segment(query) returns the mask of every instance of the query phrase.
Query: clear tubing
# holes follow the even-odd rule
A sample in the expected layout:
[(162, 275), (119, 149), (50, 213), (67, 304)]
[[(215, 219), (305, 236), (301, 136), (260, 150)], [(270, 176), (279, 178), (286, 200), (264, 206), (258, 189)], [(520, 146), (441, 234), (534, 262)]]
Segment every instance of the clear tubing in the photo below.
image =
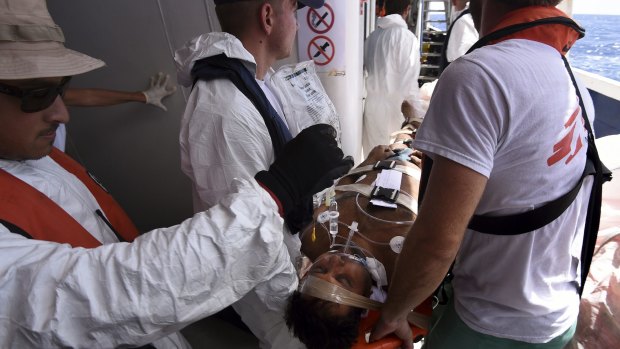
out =
[[(346, 192), (338, 195), (330, 200), (330, 206), (328, 212), (328, 217), (329, 221), (327, 226), (319, 221), (319, 226), (329, 233), (331, 240), (330, 248), (337, 246), (345, 247), (345, 245), (340, 244), (336, 244), (336, 238), (346, 239), (342, 237), (337, 236), (338, 232), (338, 224), (341, 224), (350, 229), (351, 227), (344, 223), (339, 222), (339, 213), (337, 209), (337, 205), (336, 198), (349, 197), (347, 196), (355, 195), (355, 200), (358, 210), (368, 217), (374, 220), (386, 223), (391, 223), (397, 225), (412, 225), (415, 221), (392, 221), (381, 219), (366, 212), (361, 206), (359, 202), (359, 193)], [(381, 242), (370, 239), (358, 229), (356, 232), (361, 238), (373, 244), (380, 245), (389, 245), (389, 242)], [(332, 213), (334, 214), (332, 219)]]
[(358, 227), (358, 223), (355, 221), (354, 220), (349, 228), (350, 229), (349, 232), (345, 245), (344, 251), (345, 253), (349, 253), (349, 248), (351, 244), (352, 241), (351, 240), (354, 234), (359, 231), (358, 230), (357, 227)]
[[(368, 257), (374, 258), (374, 256), (370, 251), (359, 246), (353, 242), (349, 245), (349, 249), (356, 250), (358, 250), (363, 256)], [(344, 251), (344, 249), (345, 245), (341, 244), (335, 244), (331, 247), (334, 248), (342, 247)]]
[(335, 238), (338, 233), (338, 222), (339, 214), (337, 204), (337, 200), (336, 202), (335, 197), (331, 202), (329, 208), (329, 232), (331, 236), (332, 244), (332, 246), (335, 242)]
[(360, 194), (357, 194), (355, 199), (356, 205), (359, 211), (360, 211), (365, 215), (370, 218), (378, 221), (386, 223), (390, 223), (400, 225), (410, 225), (414, 223), (414, 221), (413, 220), (409, 221), (391, 221), (382, 219), (374, 216), (365, 211), (361, 206), (359, 202), (359, 198)]

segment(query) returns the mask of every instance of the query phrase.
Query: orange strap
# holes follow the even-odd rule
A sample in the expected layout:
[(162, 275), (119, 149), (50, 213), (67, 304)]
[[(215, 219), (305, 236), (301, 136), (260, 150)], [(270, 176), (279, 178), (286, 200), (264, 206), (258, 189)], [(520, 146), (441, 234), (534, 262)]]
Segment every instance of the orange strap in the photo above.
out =
[[(504, 36), (499, 40), (489, 42), (492, 44), (511, 39), (525, 39), (535, 41), (552, 46), (561, 54), (565, 54), (579, 38), (579, 34), (573, 29), (565, 25), (559, 24), (549, 24), (542, 26), (538, 26), (522, 30), (516, 33)], [(555, 7), (547, 6), (528, 6), (510, 12), (503, 17), (498, 25), (489, 32), (493, 32), (512, 25), (530, 22), (544, 18), (559, 17), (568, 17), (565, 13)]]
[[(385, 337), (380, 340), (370, 343), (366, 343), (366, 333), (370, 332), (379, 318), (380, 314), (378, 311), (369, 311), (368, 316), (364, 318), (360, 324), (357, 341), (353, 346), (352, 349), (396, 349), (401, 347), (402, 341), (394, 335), (392, 335)], [(432, 299), (429, 297), (419, 306), (414, 310), (417, 312), (430, 317), (432, 312)], [(428, 330), (412, 325), (411, 328), (413, 339), (415, 340), (427, 335)]]
[[(0, 219), (13, 224), (34, 239), (64, 243), (68, 243), (75, 247), (93, 248), (102, 245), (74, 219), (59, 206), (45, 195), (26, 183), (4, 171), (0, 169)], [(95, 198), (113, 227), (127, 241), (133, 241), (138, 235), (138, 230), (112, 196), (93, 180), (85, 169), (67, 155), (54, 148), (50, 156), (65, 169), (76, 176), (89, 190)]]
[(121, 236), (127, 241), (133, 241), (139, 235), (139, 231), (123, 209), (106, 189), (101, 186), (87, 170), (66, 154), (58, 149), (54, 148), (50, 156), (53, 159), (69, 172), (73, 174), (82, 181), (93, 195), (112, 225)]

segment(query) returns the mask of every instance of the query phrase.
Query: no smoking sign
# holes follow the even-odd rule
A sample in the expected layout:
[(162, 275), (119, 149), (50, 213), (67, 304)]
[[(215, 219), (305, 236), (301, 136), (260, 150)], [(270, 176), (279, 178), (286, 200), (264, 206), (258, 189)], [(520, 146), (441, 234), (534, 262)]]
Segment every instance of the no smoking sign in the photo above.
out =
[(334, 12), (332, 8), (329, 4), (324, 4), (324, 6), (318, 9), (310, 8), (307, 13), (306, 17), (308, 26), (312, 31), (318, 34), (322, 34), (327, 32), (333, 27), (335, 20)]

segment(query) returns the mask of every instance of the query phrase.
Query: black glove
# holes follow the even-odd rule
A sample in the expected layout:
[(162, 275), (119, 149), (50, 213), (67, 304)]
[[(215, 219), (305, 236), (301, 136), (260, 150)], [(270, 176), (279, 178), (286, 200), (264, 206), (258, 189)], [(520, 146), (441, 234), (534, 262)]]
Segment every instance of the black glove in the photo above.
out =
[(259, 171), (254, 178), (272, 193), (281, 205), (285, 219), (290, 216), (299, 216), (300, 222), (304, 219), (306, 214), (290, 214), (299, 207), (306, 207), (303, 211), (307, 211), (307, 202), (312, 195), (332, 185), (334, 180), (347, 173), (353, 165), (352, 157), (345, 157), (342, 151), (338, 146), (336, 140), (336, 131), (332, 126), (325, 124), (318, 124), (306, 128), (285, 145), (281, 153), (267, 171)]

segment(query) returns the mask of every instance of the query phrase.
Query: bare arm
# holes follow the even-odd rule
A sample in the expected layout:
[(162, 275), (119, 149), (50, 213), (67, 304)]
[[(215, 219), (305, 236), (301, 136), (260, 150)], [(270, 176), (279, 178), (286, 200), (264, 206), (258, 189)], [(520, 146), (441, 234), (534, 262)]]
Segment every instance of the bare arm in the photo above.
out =
[(145, 94), (139, 91), (135, 92), (119, 91), (102, 89), (80, 88), (70, 88), (64, 94), (63, 99), (66, 105), (71, 106), (107, 106), (130, 102), (137, 102), (146, 103), (146, 99)]
[(414, 108), (412, 104), (408, 101), (406, 100), (402, 102), (401, 107), (401, 111), (403, 114), (405, 118), (405, 120), (413, 119), (415, 117)]
[(421, 124), (422, 119), (417, 116), (421, 114), (414, 105), (415, 103), (408, 100), (404, 100), (401, 105), (401, 111), (404, 116), (404, 124), (409, 124), (417, 128), (419, 128)]
[(159, 72), (151, 77), (149, 88), (143, 91), (137, 91), (133, 92), (103, 89), (81, 88), (68, 89), (62, 98), (67, 106), (81, 106), (85, 107), (100, 106), (109, 106), (129, 102), (137, 102), (150, 104), (167, 111), (166, 107), (162, 102), (163, 99), (171, 95), (176, 91), (176, 87), (173, 83), (169, 83), (169, 75)]
[(403, 249), (398, 259), (394, 276), (391, 281), (387, 300), (382, 310), (381, 318), (371, 336), (371, 340), (379, 339), (392, 332), (404, 340), (403, 348), (411, 348), (411, 333), (406, 319), (409, 311), (417, 306), (433, 292), (445, 276), (458, 251), (469, 221), (481, 197), (486, 184), (487, 178), (477, 172), (445, 158), (437, 157), (434, 162), (423, 205), (409, 235), (404, 243)]

